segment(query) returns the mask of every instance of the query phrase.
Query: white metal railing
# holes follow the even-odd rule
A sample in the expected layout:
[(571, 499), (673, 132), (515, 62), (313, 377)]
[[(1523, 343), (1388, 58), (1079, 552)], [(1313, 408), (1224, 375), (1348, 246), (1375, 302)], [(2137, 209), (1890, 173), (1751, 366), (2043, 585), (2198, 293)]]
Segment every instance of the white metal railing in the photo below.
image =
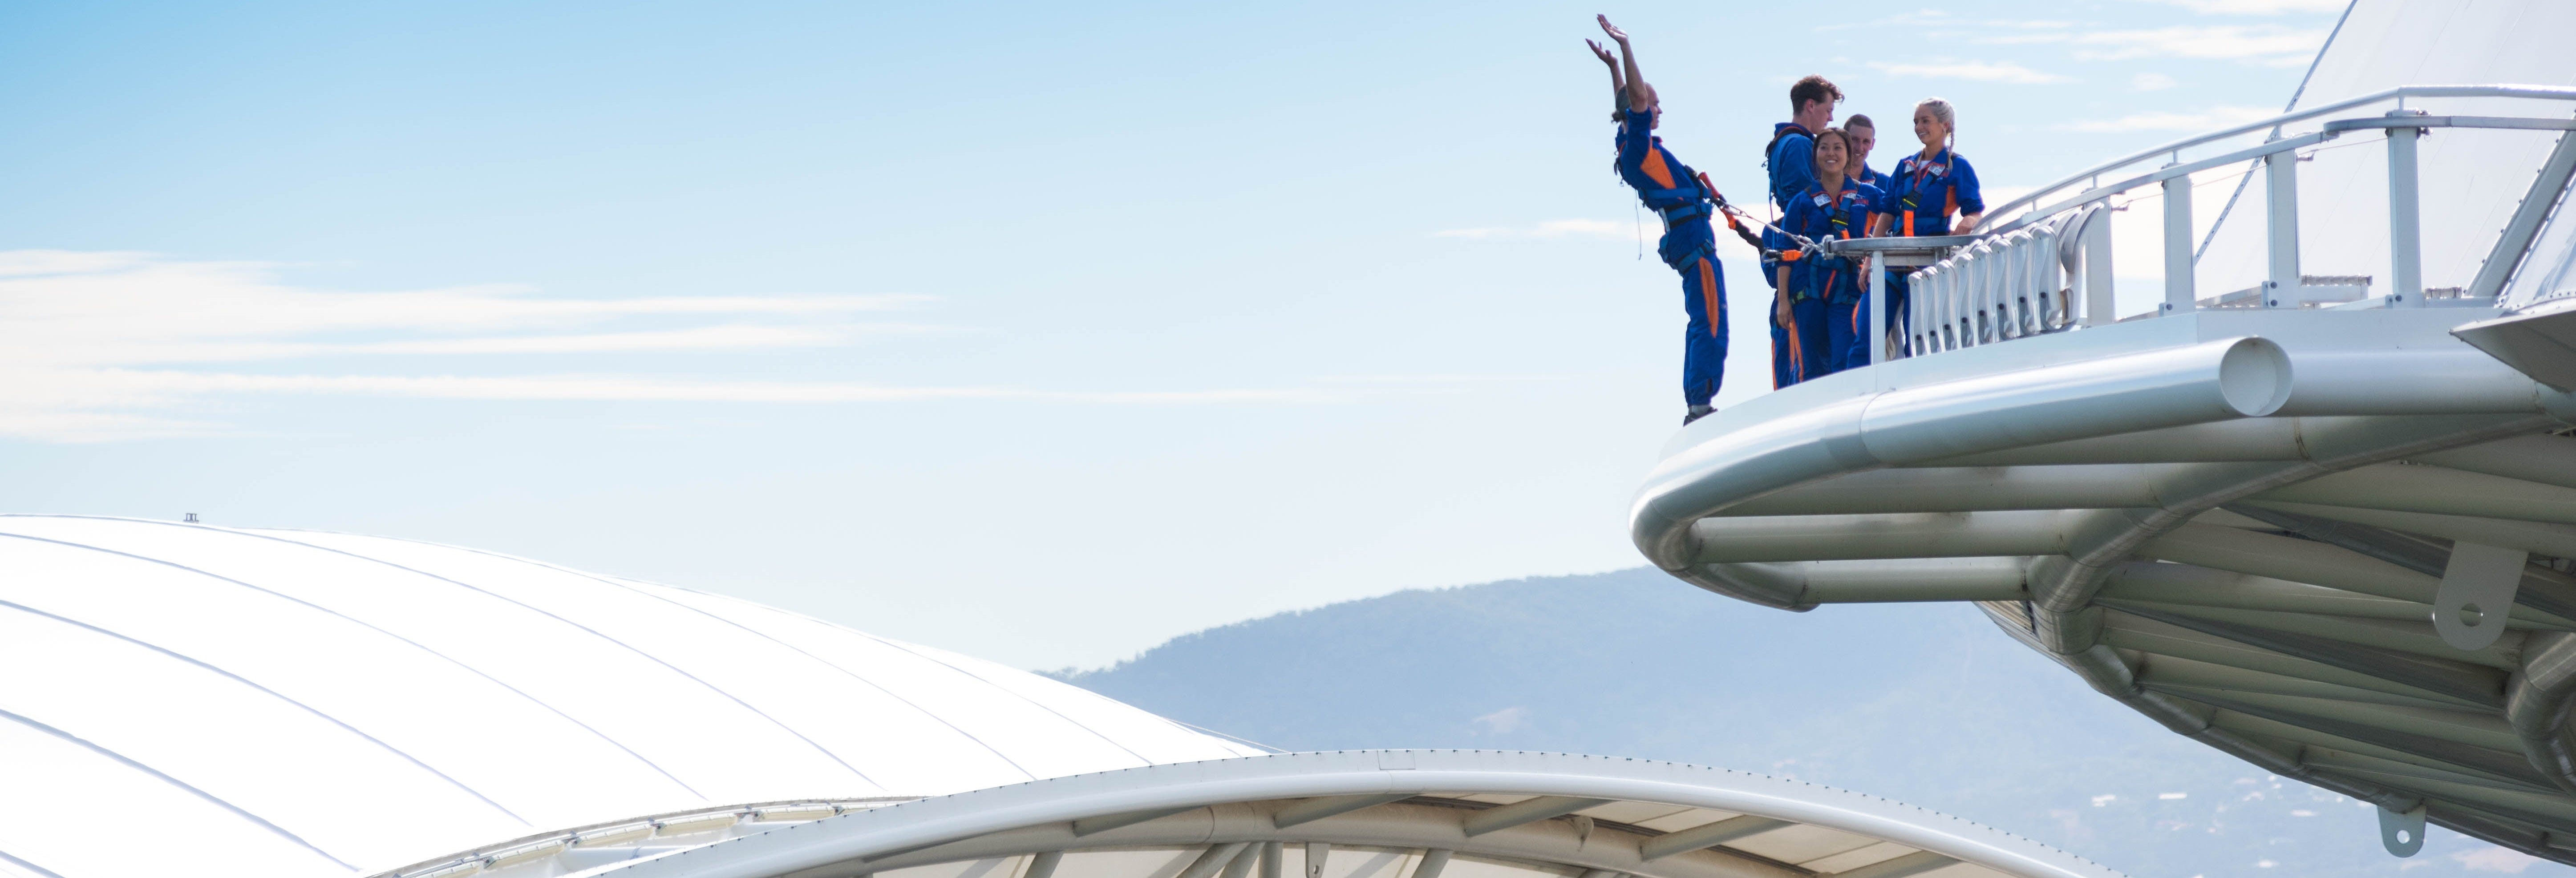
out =
[[(2397, 87), (2180, 140), (2091, 167), (1990, 210), (1987, 216), (2003, 218), (1974, 236), (1864, 239), (1826, 243), (1827, 252), (1866, 260), (1867, 314), (1885, 315), (1884, 267), (1921, 266), (1912, 276), (1903, 332), (1892, 344), (1873, 345), (1872, 362), (1993, 343), (2115, 321), (2110, 218), (2113, 198), (2154, 185), (2162, 202), (2163, 295), (2158, 317), (2214, 306), (2297, 308), (2357, 299), (2371, 279), (2303, 276), (2299, 259), (2298, 152), (2355, 131), (2386, 132), (2390, 284), (2386, 295), (2371, 305), (2397, 308), (2426, 307), (2433, 298), (2494, 300), (2528, 252), (2576, 170), (2576, 117), (2433, 115), (2405, 106), (2410, 98), (2494, 98), (2576, 103), (2576, 88), (2491, 85)], [(2560, 132), (2560, 138), (2468, 287), (2428, 292), (2424, 287), (2416, 141), (2434, 127)], [(2255, 162), (2263, 171), (2266, 268), (2261, 285), (2205, 301), (2198, 297), (2191, 174)], [(2269, 129), (2270, 137), (2259, 145), (2186, 160), (2186, 153)], [(2316, 131), (2285, 137), (2285, 127), (2322, 119)]]

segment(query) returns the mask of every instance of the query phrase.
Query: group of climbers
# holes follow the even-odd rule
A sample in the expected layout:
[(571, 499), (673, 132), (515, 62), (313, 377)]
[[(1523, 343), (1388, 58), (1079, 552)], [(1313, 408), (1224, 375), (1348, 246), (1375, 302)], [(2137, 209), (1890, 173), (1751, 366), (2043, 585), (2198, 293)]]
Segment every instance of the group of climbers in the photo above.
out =
[[(1879, 236), (1970, 235), (1983, 217), (1984, 206), (1974, 168), (1954, 151), (1955, 111), (1947, 101), (1929, 97), (1914, 106), (1912, 124), (1921, 147), (1883, 175), (1866, 166), (1876, 127), (1868, 117), (1855, 114), (1840, 129), (1830, 125), (1843, 93), (1823, 76), (1805, 76), (1791, 87), (1792, 121), (1777, 124), (1763, 154), (1774, 221), (1754, 219), (1727, 202), (1700, 174), (1681, 164), (1652, 132), (1661, 122), (1657, 92), (1641, 78), (1629, 35), (1597, 16), (1619, 53), (1587, 40), (1596, 57), (1609, 66), (1618, 106), (1619, 175), (1664, 222), (1660, 257), (1682, 275), (1687, 322), (1684, 360), (1685, 425), (1710, 413), (1722, 379), (1727, 345), (1723, 274), (1716, 257), (1715, 219), (1760, 251), (1764, 279), (1775, 289), (1771, 321), (1774, 387), (1784, 387), (1869, 362), (1873, 331), (1858, 262), (1818, 251), (1824, 241)], [(1902, 315), (1908, 269), (1894, 269), (1882, 281), (1889, 312)]]

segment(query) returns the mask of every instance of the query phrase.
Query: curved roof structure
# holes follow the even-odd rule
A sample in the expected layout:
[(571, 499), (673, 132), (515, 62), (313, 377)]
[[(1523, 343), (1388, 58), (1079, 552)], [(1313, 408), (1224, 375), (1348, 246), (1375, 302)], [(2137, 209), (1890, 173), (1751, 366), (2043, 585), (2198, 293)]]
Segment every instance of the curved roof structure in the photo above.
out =
[(682, 832), (597, 846), (575, 837), (530, 840), (459, 864), (428, 863), (404, 876), (443, 876), (491, 863), (494, 876), (537, 875), (717, 878), (874, 875), (895, 878), (1245, 878), (1257, 868), (1264, 878), (1619, 878), (1914, 878), (2115, 878), (2108, 870), (2015, 836), (1899, 803), (1795, 781), (1675, 763), (1527, 752), (1387, 750), (1281, 754), (1140, 768), (1014, 785), (776, 825), (721, 840)]
[[(500, 839), (651, 814), (773, 801), (910, 799), (1082, 773), (1258, 753), (1071, 686), (973, 658), (871, 636), (757, 604), (477, 551), (389, 538), (87, 517), (11, 515), (0, 525), (0, 665), (0, 806), (0, 872), (71, 878), (195, 872), (330, 876), (370, 873)], [(137, 843), (130, 820), (148, 814), (152, 841)]]

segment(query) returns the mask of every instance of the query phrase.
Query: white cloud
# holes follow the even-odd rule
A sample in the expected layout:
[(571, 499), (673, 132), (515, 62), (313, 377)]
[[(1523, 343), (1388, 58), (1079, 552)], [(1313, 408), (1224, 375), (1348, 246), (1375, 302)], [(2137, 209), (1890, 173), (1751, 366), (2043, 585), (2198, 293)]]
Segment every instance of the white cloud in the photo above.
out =
[(1442, 230), (1433, 233), (1435, 237), (1479, 239), (1496, 238), (1549, 238), (1580, 237), (1626, 239), (1637, 236), (1639, 226), (1634, 222), (1592, 219), (1559, 219), (1540, 222), (1530, 226), (1512, 227), (1482, 227)]
[(2131, 78), (2131, 86), (2134, 91), (2147, 92), (2169, 89), (2179, 84), (2175, 78), (2166, 74), (2151, 72), (2141, 72)]
[(1870, 66), (1892, 76), (1918, 78), (1953, 79), (2014, 84), (2046, 84), (2072, 81), (2069, 77), (2035, 70), (2016, 63), (1967, 60), (1963, 61), (1940, 61), (1924, 63), (1897, 63), (1871, 62)]
[[(178, 260), (126, 252), (0, 251), (0, 435), (70, 441), (231, 432), (233, 428), (196, 417), (225, 397), (246, 394), (325, 394), (436, 399), (824, 403), (976, 399), (1122, 404), (1331, 401), (1358, 393), (1307, 388), (1164, 391), (1046, 391), (1012, 387), (902, 387), (849, 382), (716, 381), (634, 374), (502, 374), (525, 362), (490, 358), (754, 350), (842, 345), (864, 335), (954, 331), (916, 323), (861, 321), (860, 316), (918, 305), (929, 297), (872, 295), (671, 296), (598, 299), (544, 297), (525, 287), (500, 285), (389, 292), (347, 292), (290, 285), (269, 264)], [(335, 374), (339, 368), (296, 367), (312, 358), (435, 357), (476, 362), (460, 374)], [(204, 370), (207, 363), (278, 363), (274, 370)]]
[(2462, 864), (2466, 870), (2519, 874), (2541, 860), (2534, 857), (2504, 848), (2492, 846), (2475, 850), (2453, 853), (2450, 858)]
[(2177, 26), (2151, 29), (2077, 32), (2066, 34), (2065, 42), (2074, 47), (2074, 57), (2083, 60), (2125, 60), (2149, 58), (2178, 58), (2212, 60), (2233, 60), (2281, 66), (2305, 65), (2313, 58), (2328, 34), (2324, 29), (2289, 28), (2269, 25), (2253, 26), (2226, 25), (2220, 26)]
[(2190, 112), (2164, 111), (2148, 111), (2111, 119), (2081, 120), (2059, 126), (2064, 130), (2088, 133), (2121, 133), (2155, 131), (2201, 132), (2264, 119), (2280, 114), (2275, 109), (2249, 106), (2218, 106)]
[(2351, 0), (2148, 0), (2154, 2), (2184, 8), (2202, 14), (2257, 15), (2275, 15), (2295, 13), (2340, 13)]
[(1529, 715), (1528, 709), (1524, 707), (1514, 706), (1476, 717), (1470, 721), (1484, 726), (1488, 734), (1506, 734), (1514, 731), (1527, 723)]

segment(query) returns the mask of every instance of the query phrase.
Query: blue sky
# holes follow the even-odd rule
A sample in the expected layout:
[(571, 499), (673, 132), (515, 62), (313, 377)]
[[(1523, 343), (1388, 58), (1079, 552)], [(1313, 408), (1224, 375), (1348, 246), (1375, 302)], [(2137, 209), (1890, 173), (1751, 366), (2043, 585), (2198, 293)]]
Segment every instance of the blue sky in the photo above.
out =
[[(1914, 98), (1948, 96), (1991, 194), (2042, 183), (2118, 153), (2280, 109), (2341, 6), (2332, 0), (2070, 0), (2056, 3), (1626, 4), (1315, 3), (1261, 8), (1200, 4), (90, 4), (0, 9), (0, 443), (11, 508), (356, 531), (458, 543), (766, 601), (869, 630), (1033, 667), (1101, 664), (1204, 625), (1404, 588), (1632, 566), (1624, 504), (1678, 415), (1678, 283), (1641, 249), (1633, 200), (1610, 172), (1607, 77), (1581, 46), (1600, 10), (1630, 29), (1668, 108), (1667, 142), (1746, 202), (1759, 196), (1758, 154), (1796, 76), (1824, 72), (1886, 126), (1874, 166), (1893, 164)], [(1725, 404), (1765, 391), (1762, 288), (1738, 251), (1727, 266), (1739, 334)]]

